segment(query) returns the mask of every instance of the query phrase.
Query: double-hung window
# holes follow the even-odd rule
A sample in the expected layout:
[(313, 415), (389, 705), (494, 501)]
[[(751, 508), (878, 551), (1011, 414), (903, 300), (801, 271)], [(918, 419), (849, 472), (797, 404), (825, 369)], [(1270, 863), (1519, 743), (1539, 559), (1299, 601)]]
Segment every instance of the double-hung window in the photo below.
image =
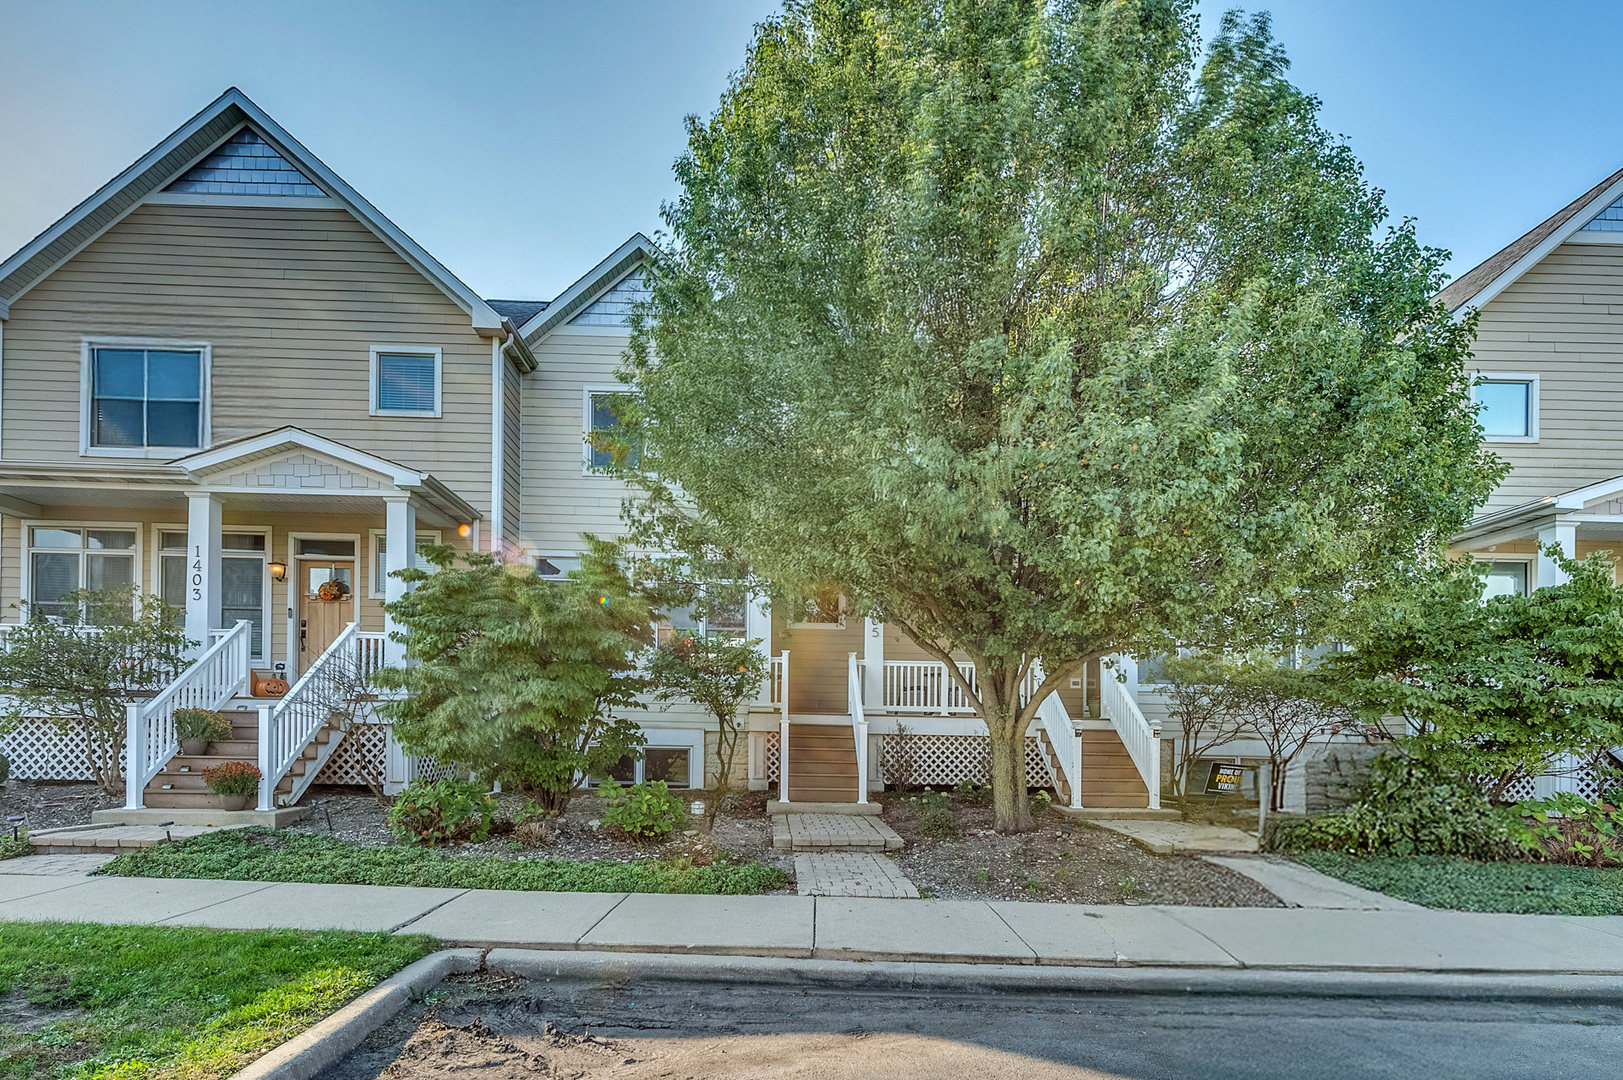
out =
[(441, 350), (437, 348), (389, 347), (373, 347), (371, 351), (370, 415), (434, 418), (441, 416)]
[(742, 641), (746, 635), (746, 604), (740, 596), (711, 600), (704, 615), (700, 616), (692, 607), (675, 608), (655, 625), (656, 641), (663, 644), (679, 636), (709, 637), (716, 636)]
[(1538, 439), (1538, 377), (1530, 375), (1502, 375), (1498, 373), (1483, 373), (1472, 389), (1478, 420), (1487, 441), (1513, 441), (1532, 442)]
[(120, 345), (89, 345), (88, 350), (88, 388), (85, 448), (103, 451), (142, 453), (149, 449), (195, 449), (204, 445), (205, 425), (204, 396), (206, 377), (206, 350), (201, 347), (143, 347)]
[[(373, 531), (372, 536), (372, 598), (380, 599), (386, 597), (388, 570), (386, 557), (387, 553), (387, 539), (385, 531)], [(436, 545), (440, 543), (440, 534), (436, 532), (418, 532), (415, 537), (416, 549), (412, 563), (413, 568), (431, 571), (435, 568), (423, 557), (421, 549), (426, 546)]]
[(115, 590), (133, 585), (136, 580), (136, 531), (132, 528), (89, 528), (39, 525), (28, 527), (28, 559), (30, 611), (34, 617), (59, 617), (78, 622), (80, 605), (78, 590)]
[[(625, 389), (589, 388), (585, 391), (586, 472), (602, 470), (613, 464), (623, 438), (620, 422), (614, 411), (616, 399), (625, 397)], [(638, 459), (637, 447), (633, 446), (624, 451), (623, 464), (635, 466)]]

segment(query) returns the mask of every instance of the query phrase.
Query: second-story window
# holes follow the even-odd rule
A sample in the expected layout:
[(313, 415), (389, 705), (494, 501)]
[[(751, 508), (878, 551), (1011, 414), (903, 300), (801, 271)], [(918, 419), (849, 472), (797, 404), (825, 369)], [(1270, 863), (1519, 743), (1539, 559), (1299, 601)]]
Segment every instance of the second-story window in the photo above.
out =
[(409, 348), (375, 347), (371, 353), (371, 400), (370, 411), (373, 415), (435, 417), (441, 416), (441, 351), (436, 348)]
[(1473, 389), (1478, 419), (1487, 440), (1534, 441), (1537, 437), (1538, 383), (1536, 378), (1524, 376), (1494, 376), (1480, 379)]
[(603, 470), (616, 463), (635, 466), (638, 458), (637, 447), (625, 445), (623, 432), (615, 410), (615, 401), (626, 393), (623, 389), (595, 389), (587, 388), (585, 401), (586, 443), (586, 471)]
[(91, 350), (90, 446), (101, 448), (163, 448), (194, 449), (202, 446), (203, 353), (199, 350), (114, 347), (96, 347)]

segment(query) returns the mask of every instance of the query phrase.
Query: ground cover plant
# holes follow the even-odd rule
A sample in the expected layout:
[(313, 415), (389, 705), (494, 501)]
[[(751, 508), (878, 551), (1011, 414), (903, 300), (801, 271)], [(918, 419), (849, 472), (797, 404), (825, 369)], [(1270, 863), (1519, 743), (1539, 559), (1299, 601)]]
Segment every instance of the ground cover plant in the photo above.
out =
[(81, 1080), (203, 1079), (228, 1076), (268, 1049), (307, 1028), (362, 991), (432, 950), (429, 937), (340, 932), (232, 931), (58, 923), (8, 923), (0, 935), (0, 998), (9, 1004), (0, 1023), (0, 1076), (25, 1080), (67, 1076)]
[(470, 888), (531, 891), (747, 894), (782, 888), (789, 879), (782, 870), (754, 862), (735, 862), (718, 858), (712, 865), (693, 865), (690, 860), (638, 859), (634, 861), (531, 859), (452, 855), (416, 847), (363, 847), (324, 835), (252, 829), (205, 835), (130, 852), (111, 861), (99, 872), (122, 876)]
[(1294, 857), (1315, 869), (1348, 882), (1429, 907), (1459, 910), (1532, 914), (1611, 915), (1623, 914), (1623, 870), (1549, 864), (1523, 861), (1489, 862), (1458, 856), (1363, 857), (1335, 852), (1303, 852)]

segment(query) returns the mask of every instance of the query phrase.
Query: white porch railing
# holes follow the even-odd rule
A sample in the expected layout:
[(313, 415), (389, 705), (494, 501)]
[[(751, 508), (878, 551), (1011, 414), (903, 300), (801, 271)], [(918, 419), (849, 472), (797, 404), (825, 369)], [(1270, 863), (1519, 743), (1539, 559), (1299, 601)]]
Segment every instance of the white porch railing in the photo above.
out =
[(126, 742), (126, 809), (141, 809), (146, 786), (179, 751), (172, 714), (183, 708), (218, 709), (247, 687), (250, 679), (251, 623), (243, 619), (230, 629), (210, 631), (211, 645), (172, 682), (148, 702), (128, 706)]
[(869, 724), (864, 711), (863, 696), (863, 663), (854, 651), (848, 654), (848, 688), (849, 708), (852, 720), (857, 777), (857, 804), (867, 804)]
[[(941, 715), (972, 714), (974, 709), (958, 684), (950, 678), (944, 663), (937, 661), (885, 661), (883, 667), (881, 706), (888, 710), (933, 713)], [(977, 687), (974, 664), (958, 663), (958, 667), (972, 687)]]
[[(1110, 722), (1133, 761), (1148, 790), (1149, 809), (1160, 809), (1160, 740), (1123, 683), (1111, 674), (1104, 674), (1100, 680), (1100, 710)], [(1119, 665), (1123, 659), (1117, 656), (1114, 661)]]
[[(1081, 809), (1082, 741), (1081, 728), (1072, 720), (1057, 690), (1052, 692), (1039, 704), (1033, 727), (1045, 733), (1057, 766), (1069, 787), (1069, 803), (1072, 808)], [(1042, 666), (1034, 662), (1030, 678), (1022, 696), (1034, 693), (1034, 687), (1041, 685), (1043, 674)]]
[(790, 801), (788, 778), (790, 754), (789, 691), (790, 651), (785, 649), (781, 654), (770, 658), (768, 675), (771, 703), (779, 705), (780, 721), (779, 762), (779, 801), (785, 803)]
[[(315, 736), (331, 721), (336, 701), (358, 689), (353, 685), (358, 675), (367, 677), (382, 664), (381, 634), (361, 634), (358, 623), (352, 621), (308, 668), (285, 696), (275, 703), (259, 706), (259, 766), (261, 774), (257, 809), (267, 811), (275, 809), (275, 789)], [(312, 779), (317, 769), (312, 767), (306, 775)], [(328, 746), (337, 746), (337, 737)]]

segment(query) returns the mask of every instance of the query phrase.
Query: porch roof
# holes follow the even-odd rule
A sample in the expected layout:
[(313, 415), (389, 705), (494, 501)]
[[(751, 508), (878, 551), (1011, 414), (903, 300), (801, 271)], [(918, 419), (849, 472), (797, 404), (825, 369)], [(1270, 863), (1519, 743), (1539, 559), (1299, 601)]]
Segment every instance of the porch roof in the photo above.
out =
[(1454, 545), (1462, 547), (1477, 547), (1511, 540), (1536, 538), (1538, 531), (1558, 523), (1576, 526), (1578, 539), (1623, 539), (1623, 476), (1618, 476), (1557, 494), (1529, 501), (1478, 517), (1453, 538)]
[(98, 462), (8, 462), (0, 467), (0, 512), (26, 517), (45, 517), (49, 506), (98, 506), (161, 509), (178, 506), (187, 494), (208, 491), (264, 509), (289, 512), (374, 511), (382, 499), (410, 495), (425, 518), (443, 525), (469, 523), (483, 515), (434, 476), (296, 427), (286, 427), (233, 441), (165, 463), (128, 465)]

